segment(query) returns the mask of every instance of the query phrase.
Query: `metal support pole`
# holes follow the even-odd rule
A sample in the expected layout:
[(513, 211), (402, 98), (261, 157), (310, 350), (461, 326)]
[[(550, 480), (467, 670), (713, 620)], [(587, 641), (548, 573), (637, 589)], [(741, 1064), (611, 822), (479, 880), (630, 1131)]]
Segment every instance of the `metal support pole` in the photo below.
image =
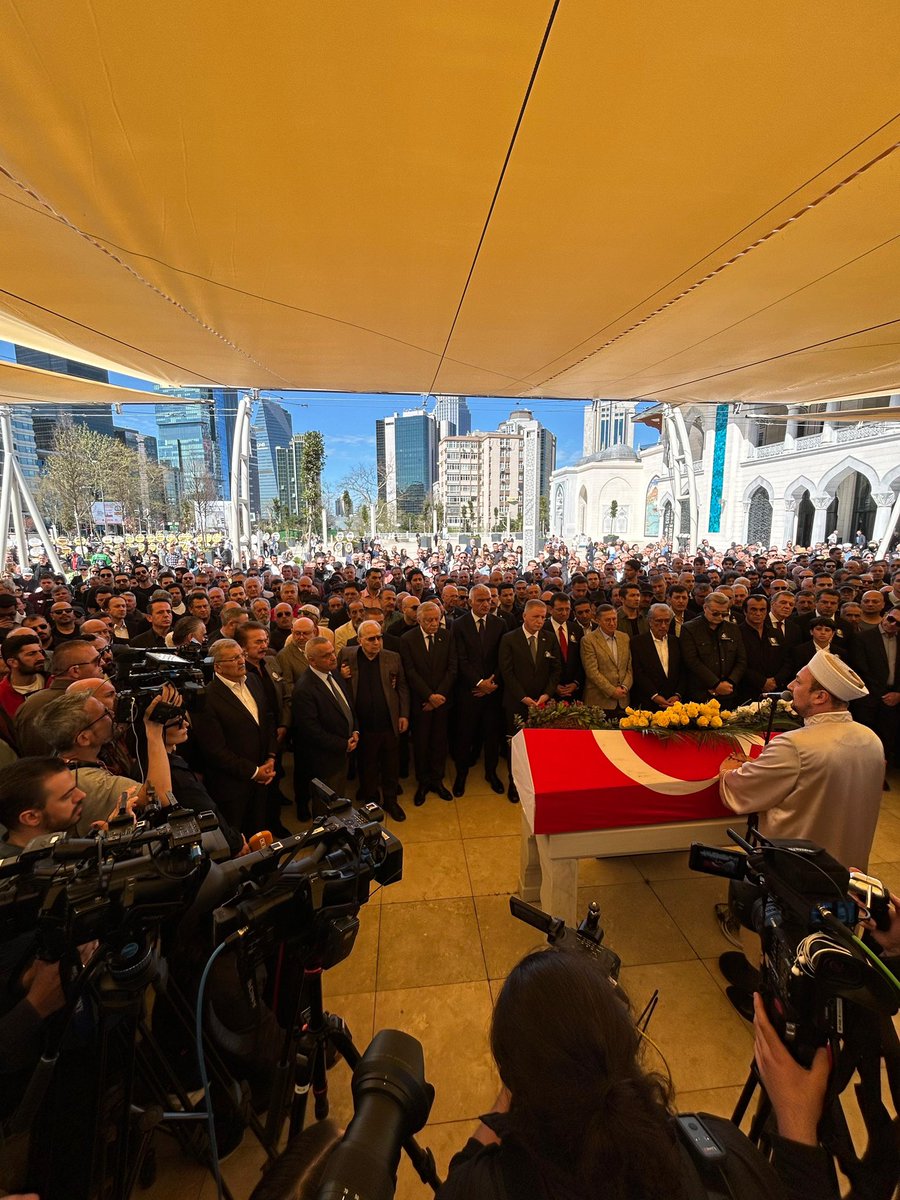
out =
[[(54, 571), (59, 575), (64, 574), (59, 556), (36, 504), (18, 461), (12, 438), (12, 419), (8, 407), (4, 404), (0, 409), (0, 441), (4, 447), (4, 477), (0, 486), (0, 571), (6, 564), (6, 548), (10, 531), (10, 510), (13, 486), (16, 491), (19, 505), (23, 503), (28, 510)], [(22, 511), (19, 507), (19, 522), (23, 524)]]
[(23, 501), (19, 491), (17, 480), (14, 475), (11, 485), (10, 502), (12, 524), (16, 539), (20, 570), (28, 565), (28, 547), (25, 535), (22, 507)]
[(0, 413), (0, 423), (2, 423), (2, 436), (4, 455), (4, 466), (2, 480), (0, 480), (0, 572), (5, 572), (9, 538), (11, 490), (14, 477), (11, 426), (8, 409), (4, 408)]

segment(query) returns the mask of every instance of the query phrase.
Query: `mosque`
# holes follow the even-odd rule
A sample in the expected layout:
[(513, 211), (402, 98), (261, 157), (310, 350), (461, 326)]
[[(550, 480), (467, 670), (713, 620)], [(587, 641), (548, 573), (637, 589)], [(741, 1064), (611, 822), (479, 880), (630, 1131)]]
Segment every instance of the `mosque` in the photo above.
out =
[[(666, 405), (643, 406), (623, 401), (593, 400), (585, 410), (583, 458), (553, 472), (550, 482), (551, 530), (573, 547), (590, 539), (620, 539), (640, 543), (683, 538), (686, 548), (705, 540), (719, 549), (733, 543), (808, 546), (835, 536), (840, 543), (854, 542), (860, 530), (867, 541), (879, 543), (888, 528), (900, 487), (900, 422), (873, 419), (873, 410), (900, 407), (900, 394), (831, 401), (813, 406), (757, 405), (685, 405), (670, 411)], [(634, 448), (634, 427), (637, 422), (656, 429), (660, 435), (655, 445)], [(852, 416), (857, 409), (866, 413), (858, 422)]]

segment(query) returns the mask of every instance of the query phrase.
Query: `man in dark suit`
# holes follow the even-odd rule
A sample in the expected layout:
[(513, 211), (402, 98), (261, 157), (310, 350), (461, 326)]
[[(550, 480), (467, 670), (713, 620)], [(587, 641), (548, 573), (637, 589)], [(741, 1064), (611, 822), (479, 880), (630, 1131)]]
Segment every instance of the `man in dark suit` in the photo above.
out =
[(581, 641), (584, 631), (577, 621), (572, 619), (570, 596), (563, 592), (556, 592), (550, 602), (550, 621), (545, 627), (558, 643), (562, 665), (560, 677), (553, 699), (571, 702), (582, 699), (585, 675), (581, 657)]
[(670, 631), (674, 613), (666, 603), (652, 604), (648, 613), (649, 631), (632, 638), (630, 650), (633, 678), (631, 702), (634, 707), (655, 711), (669, 707), (680, 699), (683, 688), (680, 639)]
[(306, 655), (309, 666), (296, 685), (292, 698), (291, 713), (295, 752), (295, 794), (298, 798), (306, 795), (309, 780), (319, 778), (341, 796), (347, 796), (350, 755), (355, 751), (359, 738), (358, 724), (355, 713), (339, 678), (333, 674), (338, 664), (333, 644), (325, 636), (315, 636), (306, 643)]
[(452, 631), (457, 653), (457, 673), (454, 704), (454, 734), (452, 750), (456, 768), (453, 791), (458, 797), (464, 794), (468, 770), (476, 763), (483, 745), (485, 778), (497, 794), (505, 790), (496, 773), (504, 734), (498, 659), (500, 641), (508, 631), (505, 621), (490, 613), (491, 593), (487, 586), (480, 584), (473, 587), (469, 594), (471, 611), (453, 622)]
[(357, 802), (361, 804), (375, 802), (397, 821), (405, 821), (406, 815), (398, 801), (399, 787), (399, 740), (408, 728), (409, 708), (409, 691), (399, 653), (384, 649), (380, 623), (369, 619), (361, 624), (357, 633), (358, 645), (344, 647), (340, 656), (340, 674), (350, 691), (350, 696), (359, 726), (359, 740), (356, 757), (358, 780)]
[(730, 608), (728, 599), (724, 594), (712, 592), (705, 598), (702, 616), (683, 625), (680, 641), (682, 656), (687, 675), (687, 688), (690, 699), (701, 703), (716, 697), (724, 707), (729, 707), (746, 669), (746, 649), (738, 627), (727, 619)]
[(171, 600), (167, 598), (156, 598), (149, 603), (147, 609), (147, 616), (150, 623), (150, 628), (132, 639), (130, 643), (131, 647), (137, 649), (161, 649), (166, 647), (165, 637), (171, 628), (173, 619)]
[(851, 710), (855, 719), (873, 730), (881, 740), (888, 765), (892, 764), (900, 741), (900, 643), (900, 608), (888, 610), (878, 625), (855, 635), (853, 646), (853, 665), (868, 689), (870, 695), (853, 703)]
[[(541, 600), (530, 600), (525, 603), (522, 628), (508, 632), (500, 642), (499, 665), (504, 687), (503, 703), (506, 719), (507, 735), (512, 736), (516, 731), (515, 716), (526, 717), (532, 707), (548, 701), (554, 694), (561, 674), (562, 666), (558, 644), (544, 627), (547, 613), (546, 605)], [(518, 794), (511, 776), (507, 795), (511, 802), (518, 802)]]
[(264, 695), (256, 679), (247, 679), (244, 655), (236, 641), (221, 638), (210, 650), (214, 663), (214, 676), (208, 687), (204, 706), (192, 715), (196, 764), (202, 772), (205, 785), (230, 825), (248, 836), (262, 828), (265, 817), (267, 791), (275, 777), (275, 730)]
[(417, 807), (423, 804), (430, 790), (446, 801), (452, 800), (451, 792), (444, 786), (443, 778), (448, 746), (448, 711), (457, 670), (456, 648), (450, 632), (440, 627), (441, 612), (437, 603), (420, 603), (417, 613), (419, 629), (407, 632), (402, 638), (401, 656), (411, 696), (410, 717), (417, 787), (414, 803)]
[[(755, 593), (748, 596), (744, 606), (744, 619), (738, 627), (745, 646), (747, 665), (738, 693), (741, 702), (757, 700), (765, 693), (782, 689), (793, 675), (790, 671), (789, 660), (790, 656), (786, 646), (786, 637), (776, 629), (768, 618), (769, 603), (764, 594)], [(789, 674), (784, 684), (778, 684), (779, 675)]]
[(770, 690), (784, 689), (793, 678), (791, 663), (791, 651), (803, 639), (799, 623), (793, 619), (796, 598), (792, 592), (785, 590), (775, 590), (769, 604), (769, 612), (765, 625), (765, 630), (768, 637), (774, 637), (780, 649), (781, 659), (775, 673), (776, 689), (763, 689)]

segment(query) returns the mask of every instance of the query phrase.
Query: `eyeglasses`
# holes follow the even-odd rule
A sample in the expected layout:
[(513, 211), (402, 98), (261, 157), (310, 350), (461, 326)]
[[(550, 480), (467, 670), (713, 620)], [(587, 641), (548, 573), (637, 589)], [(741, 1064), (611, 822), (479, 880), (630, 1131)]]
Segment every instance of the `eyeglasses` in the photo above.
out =
[(75, 611), (72, 607), (63, 607), (65, 608), (51, 609), (51, 616), (57, 616), (71, 614)]
[(104, 709), (103, 713), (83, 727), (79, 732), (84, 732), (91, 728), (95, 724), (102, 720), (107, 719), (113, 720), (112, 715), (107, 709)]
[(217, 659), (217, 665), (234, 665), (239, 663), (242, 664), (246, 661), (243, 655), (238, 657), (222, 658)]
[(895, 625), (900, 624), (900, 618), (892, 616), (887, 616), (883, 618), (886, 623)]
[(70, 667), (79, 667), (92, 666), (101, 661), (101, 655), (98, 654), (92, 659), (70, 664)]

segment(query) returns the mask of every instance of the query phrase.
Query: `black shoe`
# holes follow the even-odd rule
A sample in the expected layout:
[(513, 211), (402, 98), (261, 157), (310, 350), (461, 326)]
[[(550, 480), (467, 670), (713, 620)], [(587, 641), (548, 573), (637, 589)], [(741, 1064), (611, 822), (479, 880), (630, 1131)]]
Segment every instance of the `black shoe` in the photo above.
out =
[(718, 960), (719, 969), (724, 978), (732, 985), (741, 991), (751, 993), (758, 990), (760, 982), (759, 972), (751, 965), (743, 954), (737, 951), (722, 954)]
[(453, 788), (453, 796), (460, 797), (464, 795), (466, 784), (466, 775), (463, 773), (457, 773)]
[(518, 793), (515, 786), (511, 781), (507, 793), (507, 797), (510, 803), (514, 803), (515, 804), (520, 802)]
[(497, 794), (502, 794), (504, 791), (504, 787), (498, 776), (494, 773), (485, 776), (486, 780), (492, 789)]
[(406, 813), (396, 799), (390, 802), (386, 801), (383, 806), (385, 812), (394, 820), (398, 822), (402, 822), (406, 820)]
[(414, 797), (414, 807), (421, 807), (425, 802), (427, 794), (427, 789), (420, 786), (417, 790)]
[(448, 801), (452, 801), (453, 797), (451, 793), (442, 783), (431, 789), (443, 800)]
[(726, 990), (726, 996), (736, 1011), (746, 1020), (752, 1023), (754, 1019), (753, 997), (752, 992), (745, 991), (735, 986), (729, 986)]

